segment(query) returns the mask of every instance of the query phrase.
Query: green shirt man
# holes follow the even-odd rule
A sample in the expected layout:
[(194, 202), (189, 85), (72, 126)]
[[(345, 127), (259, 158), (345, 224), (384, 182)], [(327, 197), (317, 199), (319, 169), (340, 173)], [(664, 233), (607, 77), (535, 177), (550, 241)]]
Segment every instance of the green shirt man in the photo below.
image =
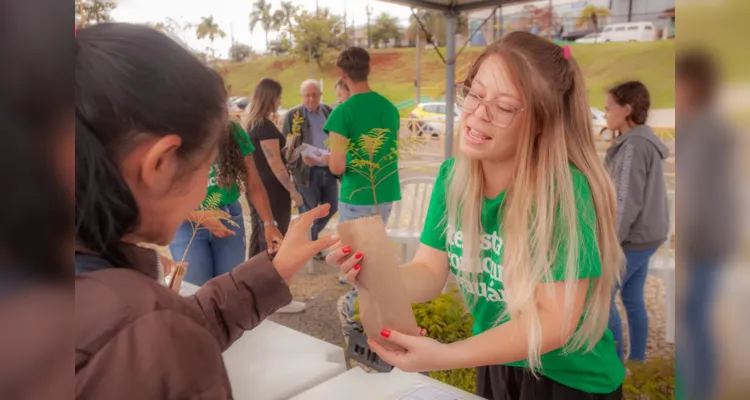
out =
[[(434, 188), (421, 240), (423, 244), (447, 253), (451, 271), (459, 281), (461, 290), (468, 304), (474, 304), (471, 312), (475, 319), (473, 334), (477, 335), (509, 321), (506, 319), (497, 321), (505, 309), (503, 275), (503, 235), (500, 228), (503, 216), (502, 208), (505, 192), (493, 199), (485, 198), (481, 212), (481, 224), (485, 232), (481, 238), (482, 253), (480, 259), (482, 271), (474, 284), (468, 279), (462, 263), (462, 234), (460, 230), (456, 232), (445, 232), (446, 202), (445, 198), (447, 181), (454, 166), (454, 158), (443, 163)], [(612, 393), (622, 384), (625, 374), (624, 366), (618, 358), (612, 333), (607, 329), (591, 351), (580, 350), (566, 354), (560, 348), (540, 356), (542, 365), (539, 373), (563, 385), (589, 393)], [(579, 280), (601, 276), (601, 261), (597, 243), (595, 210), (590, 187), (584, 175), (577, 168), (571, 167), (577, 204), (579, 235)], [(565, 269), (563, 265), (552, 266), (553, 281), (565, 281)], [(528, 367), (527, 362), (523, 360), (506, 365), (517, 367)], [(555, 257), (564, 264), (564, 255)]]
[(348, 139), (349, 144), (346, 153), (346, 169), (341, 180), (340, 203), (359, 206), (369, 206), (397, 201), (401, 199), (397, 152), (399, 127), (400, 121), (398, 111), (393, 104), (380, 94), (373, 91), (352, 95), (352, 96), (333, 110), (324, 127), (324, 131), (336, 133)]

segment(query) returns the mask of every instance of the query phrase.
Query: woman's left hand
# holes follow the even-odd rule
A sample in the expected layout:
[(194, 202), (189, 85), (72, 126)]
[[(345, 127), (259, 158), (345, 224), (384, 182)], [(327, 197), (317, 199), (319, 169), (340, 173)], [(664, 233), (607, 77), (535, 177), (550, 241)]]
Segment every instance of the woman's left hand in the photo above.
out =
[(272, 254), (277, 252), (284, 238), (277, 226), (273, 225), (267, 225), (264, 230), (264, 237), (267, 245), (268, 253)]
[(382, 338), (403, 348), (405, 350), (388, 350), (373, 340), (369, 338), (368, 343), (371, 349), (377, 353), (383, 360), (405, 372), (423, 372), (435, 370), (450, 369), (450, 366), (446, 367), (446, 355), (448, 352), (448, 346), (428, 337), (406, 335), (396, 331), (385, 329), (381, 333)]

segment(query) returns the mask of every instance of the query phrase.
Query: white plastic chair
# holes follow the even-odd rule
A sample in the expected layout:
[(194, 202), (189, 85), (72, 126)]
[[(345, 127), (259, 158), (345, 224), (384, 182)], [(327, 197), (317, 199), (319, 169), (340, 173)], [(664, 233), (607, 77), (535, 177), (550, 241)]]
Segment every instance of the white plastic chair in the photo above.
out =
[(675, 335), (675, 263), (675, 259), (671, 252), (672, 236), (675, 230), (675, 191), (668, 191), (668, 199), (670, 219), (670, 227), (667, 240), (652, 259), (649, 268), (649, 272), (660, 276), (665, 280), (666, 302), (666, 327), (665, 338), (667, 342), (674, 343)]
[(419, 240), (421, 235), (434, 186), (436, 180), (434, 176), (407, 177), (401, 180), (402, 201), (395, 203), (387, 229), (387, 233), (390, 240), (402, 246), (402, 262), (408, 262), (413, 258), (419, 245)]

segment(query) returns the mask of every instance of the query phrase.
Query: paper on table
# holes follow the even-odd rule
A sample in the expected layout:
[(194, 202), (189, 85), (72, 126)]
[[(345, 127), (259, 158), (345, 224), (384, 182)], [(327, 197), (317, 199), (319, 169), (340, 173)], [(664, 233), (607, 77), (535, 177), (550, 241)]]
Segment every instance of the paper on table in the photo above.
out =
[(439, 388), (432, 386), (421, 386), (405, 396), (400, 398), (399, 400), (466, 400), (465, 398), (457, 396)]
[(317, 162), (322, 162), (322, 157), (329, 153), (328, 149), (323, 149), (315, 147), (305, 143), (302, 143), (298, 149), (301, 155), (311, 158)]

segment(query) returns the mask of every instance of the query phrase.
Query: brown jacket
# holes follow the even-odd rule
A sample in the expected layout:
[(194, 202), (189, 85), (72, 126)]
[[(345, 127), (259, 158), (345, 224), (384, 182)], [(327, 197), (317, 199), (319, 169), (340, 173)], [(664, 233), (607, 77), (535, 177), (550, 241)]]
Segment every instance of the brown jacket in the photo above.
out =
[(272, 265), (267, 254), (262, 253), (235, 268), (232, 272), (210, 280), (194, 296), (182, 297), (157, 282), (157, 257), (154, 251), (134, 246), (127, 246), (128, 263), (134, 268), (108, 268), (76, 276), (76, 345), (75, 366), (77, 399), (232, 399), (231, 386), (220, 354), (246, 331), (253, 328), (278, 309), (291, 301), (289, 289)]

